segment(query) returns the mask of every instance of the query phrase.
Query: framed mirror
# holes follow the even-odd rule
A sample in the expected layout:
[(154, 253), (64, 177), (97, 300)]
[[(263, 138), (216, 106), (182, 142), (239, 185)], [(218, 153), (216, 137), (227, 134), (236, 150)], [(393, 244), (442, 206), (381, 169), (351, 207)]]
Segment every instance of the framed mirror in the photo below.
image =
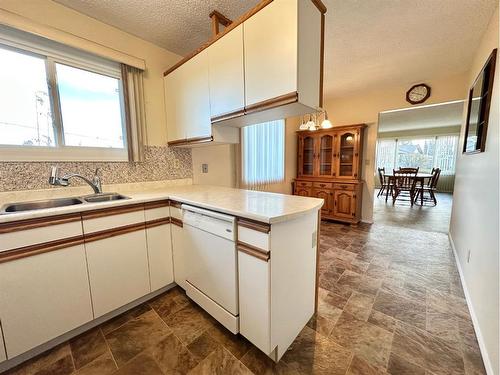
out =
[(485, 146), (487, 133), (490, 105), (494, 78), (497, 49), (494, 49), (490, 55), (483, 68), (474, 82), (469, 92), (467, 114), (465, 126), (465, 133), (463, 149), (463, 153), (471, 154), (485, 151)]

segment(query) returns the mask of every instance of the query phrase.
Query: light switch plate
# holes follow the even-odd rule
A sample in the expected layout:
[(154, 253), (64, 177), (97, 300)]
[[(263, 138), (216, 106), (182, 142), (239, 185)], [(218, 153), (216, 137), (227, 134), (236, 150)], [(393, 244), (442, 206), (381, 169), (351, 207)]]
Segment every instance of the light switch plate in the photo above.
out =
[(208, 173), (208, 164), (202, 164), (202, 173)]

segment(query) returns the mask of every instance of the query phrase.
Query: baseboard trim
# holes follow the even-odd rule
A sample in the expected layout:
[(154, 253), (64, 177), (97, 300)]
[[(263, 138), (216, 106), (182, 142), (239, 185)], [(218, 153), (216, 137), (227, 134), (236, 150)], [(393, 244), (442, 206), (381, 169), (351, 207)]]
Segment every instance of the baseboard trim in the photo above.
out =
[(486, 348), (482, 334), (480, 329), (479, 322), (475, 313), (465, 279), (453, 239), (452, 234), (448, 232), (448, 237), (450, 242), (455, 259), (457, 267), (460, 277), (465, 297), (470, 314), (472, 319), (473, 325), (478, 342), (481, 354), (486, 371), (488, 375), (495, 375), (495, 373)]
[(17, 366), (24, 362), (41, 354), (87, 331), (133, 308), (167, 291), (176, 286), (175, 282), (168, 285), (155, 291), (113, 311), (95, 319), (77, 328), (28, 351), (10, 359), (4, 362), (0, 363), (0, 374)]

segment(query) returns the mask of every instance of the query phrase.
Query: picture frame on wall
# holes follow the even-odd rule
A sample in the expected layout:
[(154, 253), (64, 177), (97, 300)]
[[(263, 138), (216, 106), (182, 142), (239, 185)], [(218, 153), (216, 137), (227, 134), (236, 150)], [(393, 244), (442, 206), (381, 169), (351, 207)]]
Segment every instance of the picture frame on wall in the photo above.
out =
[(494, 49), (488, 58), (486, 62), (469, 91), (467, 107), (467, 113), (465, 125), (465, 132), (463, 150), (463, 154), (473, 154), (485, 151), (485, 147), (487, 134), (489, 115), (495, 70), (497, 49)]

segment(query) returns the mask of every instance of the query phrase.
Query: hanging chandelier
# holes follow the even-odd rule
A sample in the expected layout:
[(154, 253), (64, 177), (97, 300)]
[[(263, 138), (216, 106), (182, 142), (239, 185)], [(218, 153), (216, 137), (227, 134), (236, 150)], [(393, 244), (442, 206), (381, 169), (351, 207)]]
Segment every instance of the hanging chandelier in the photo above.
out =
[(328, 115), (326, 110), (322, 108), (318, 108), (316, 112), (314, 113), (302, 116), (302, 120), (299, 129), (304, 130), (314, 131), (320, 129), (328, 129), (333, 127), (329, 119), (328, 120)]

